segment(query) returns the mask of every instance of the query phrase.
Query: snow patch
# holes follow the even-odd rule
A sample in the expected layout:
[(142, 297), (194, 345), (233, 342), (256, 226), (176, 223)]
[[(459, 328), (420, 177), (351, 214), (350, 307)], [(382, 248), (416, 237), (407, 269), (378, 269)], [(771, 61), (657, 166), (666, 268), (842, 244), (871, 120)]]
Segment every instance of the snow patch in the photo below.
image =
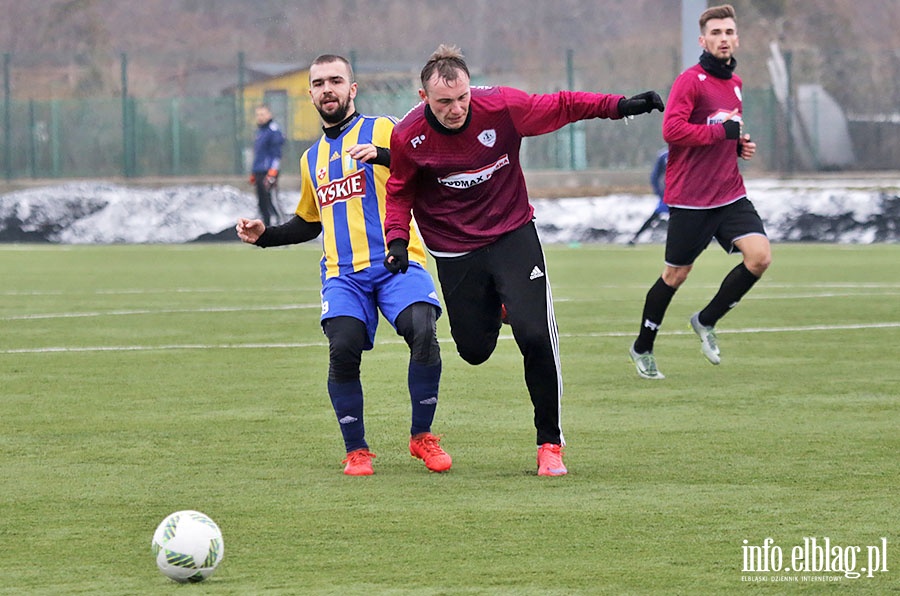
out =
[[(236, 239), (232, 229), (238, 217), (257, 217), (256, 196), (227, 185), (203, 185), (173, 186), (159, 189), (133, 188), (108, 183), (80, 182), (0, 194), (0, 242), (44, 242), (68, 244), (143, 243), (181, 243), (207, 239)], [(748, 195), (762, 217), (772, 241), (809, 241), (851, 243), (900, 242), (900, 180), (870, 182), (850, 179), (794, 180), (759, 179), (747, 181)], [(611, 196), (532, 200), (542, 240), (552, 243), (594, 242), (599, 243), (626, 243), (655, 208), (657, 199), (652, 194), (619, 194)], [(645, 242), (664, 242), (666, 226), (656, 226), (640, 238)], [(292, 213), (294, 204), (281, 209)]]
[(43, 188), (31, 189), (0, 195), (0, 240), (15, 241), (23, 240), (70, 244), (107, 243), (178, 243), (192, 241), (208, 234), (215, 234), (233, 226), (239, 216), (253, 216), (257, 211), (256, 198), (231, 186), (222, 185), (171, 187), (159, 189), (138, 189), (110, 184), (83, 182)]

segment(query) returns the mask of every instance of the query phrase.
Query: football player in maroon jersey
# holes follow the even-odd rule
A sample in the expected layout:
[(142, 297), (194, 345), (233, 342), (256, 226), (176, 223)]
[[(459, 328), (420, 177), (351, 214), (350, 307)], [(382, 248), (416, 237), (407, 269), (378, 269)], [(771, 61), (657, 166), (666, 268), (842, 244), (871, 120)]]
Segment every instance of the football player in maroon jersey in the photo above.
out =
[(734, 9), (728, 4), (707, 9), (700, 17), (700, 45), (703, 50), (699, 63), (681, 73), (672, 86), (663, 121), (663, 137), (670, 147), (665, 180), (665, 200), (670, 210), (663, 273), (646, 295), (639, 334), (628, 352), (642, 378), (663, 379), (652, 349), (665, 313), (676, 291), (687, 278), (695, 260), (714, 238), (727, 252), (740, 251), (743, 260), (726, 275), (717, 293), (707, 305), (690, 317), (690, 326), (700, 339), (702, 353), (713, 365), (721, 362), (714, 326), (754, 285), (771, 263), (771, 251), (762, 220), (749, 200), (738, 165), (738, 158), (751, 159), (757, 146), (742, 130), (742, 81), (734, 72), (736, 65), (734, 53), (739, 44)]
[(558, 333), (543, 252), (536, 230), (519, 157), (522, 138), (553, 132), (569, 123), (592, 118), (614, 119), (664, 109), (659, 95), (651, 90), (627, 99), (621, 95), (568, 91), (535, 96), (510, 87), (471, 87), (468, 68), (458, 47), (442, 45), (434, 52), (421, 72), (420, 104), (411, 110), (394, 128), (391, 139), (391, 174), (386, 186), (385, 238), (389, 247), (384, 266), (395, 273), (406, 269), (410, 220), (414, 217), (422, 238), (436, 262), (453, 339), (461, 358), (475, 366), (487, 360), (495, 348), (501, 326), (503, 306), (524, 361), (525, 381), (533, 405), (538, 449), (538, 476), (560, 476), (568, 473), (560, 454), (564, 441), (560, 420), (562, 385), (558, 346)]

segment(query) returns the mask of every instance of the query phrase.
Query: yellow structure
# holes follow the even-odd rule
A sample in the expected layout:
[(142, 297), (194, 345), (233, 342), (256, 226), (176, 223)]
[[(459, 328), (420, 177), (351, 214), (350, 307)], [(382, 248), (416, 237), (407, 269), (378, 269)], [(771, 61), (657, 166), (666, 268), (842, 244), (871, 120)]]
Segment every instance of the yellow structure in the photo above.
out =
[(269, 105), (275, 119), (279, 123), (289, 141), (308, 141), (318, 138), (321, 134), (321, 125), (319, 116), (310, 99), (308, 69), (295, 69), (286, 71), (280, 74), (245, 84), (243, 97), (244, 101), (245, 121), (252, 125), (255, 121), (254, 110), (256, 106), (262, 103)]
[[(303, 146), (319, 138), (322, 133), (320, 117), (312, 103), (309, 93), (309, 68), (280, 64), (253, 64), (246, 67), (249, 82), (245, 83), (243, 92), (244, 120), (248, 130), (255, 129), (254, 108), (261, 103), (267, 104), (289, 141), (298, 143)], [(362, 92), (357, 96), (356, 106), (363, 113), (401, 117), (420, 100), (417, 94), (418, 80), (416, 73), (380, 70), (365, 74), (356, 73), (356, 78), (361, 81)], [(235, 94), (239, 91), (233, 86), (226, 89), (224, 93)]]

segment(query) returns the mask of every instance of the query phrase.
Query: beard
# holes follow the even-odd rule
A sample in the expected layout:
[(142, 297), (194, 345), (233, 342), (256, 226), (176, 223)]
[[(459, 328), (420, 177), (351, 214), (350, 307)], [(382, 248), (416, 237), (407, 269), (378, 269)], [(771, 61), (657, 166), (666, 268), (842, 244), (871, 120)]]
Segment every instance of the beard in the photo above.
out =
[(338, 107), (331, 113), (327, 113), (322, 109), (321, 105), (317, 105), (316, 108), (321, 117), (324, 122), (330, 125), (340, 124), (348, 115), (350, 101), (349, 97), (344, 101), (338, 100)]

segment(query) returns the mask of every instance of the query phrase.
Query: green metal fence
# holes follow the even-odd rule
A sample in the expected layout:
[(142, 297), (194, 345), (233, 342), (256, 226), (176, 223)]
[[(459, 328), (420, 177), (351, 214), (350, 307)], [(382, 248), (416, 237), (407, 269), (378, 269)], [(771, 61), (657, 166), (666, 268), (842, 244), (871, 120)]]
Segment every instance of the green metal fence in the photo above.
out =
[[(238, 113), (239, 108), (232, 97), (148, 99), (128, 98), (124, 101), (120, 98), (108, 98), (11, 101), (8, 109), (10, 128), (3, 131), (4, 142), (8, 141), (10, 150), (4, 153), (4, 173), (8, 179), (31, 178), (197, 176), (244, 174), (247, 151), (252, 147), (255, 126), (251, 115)], [(570, 125), (555, 133), (527, 139), (523, 146), (523, 164), (530, 169), (648, 168), (662, 144), (660, 113), (623, 121), (591, 120)], [(761, 148), (775, 146), (776, 130), (772, 93), (766, 89), (745, 92), (745, 122)], [(417, 102), (414, 88), (388, 92), (360, 94), (357, 104), (360, 112), (401, 117)], [(298, 157), (310, 140), (287, 143), (283, 160), (285, 172), (298, 173)], [(776, 169), (778, 155), (762, 149), (759, 154), (763, 166)], [(0, 113), (7, 114), (7, 106), (0, 100)]]
[(230, 98), (143, 100), (128, 98), (126, 102), (116, 99), (93, 99), (10, 102), (11, 130), (6, 137), (10, 139), (11, 158), (5, 169), (8, 177), (53, 178), (107, 176), (165, 176), (223, 174), (234, 172), (236, 146), (243, 141), (237, 131), (234, 101)]

